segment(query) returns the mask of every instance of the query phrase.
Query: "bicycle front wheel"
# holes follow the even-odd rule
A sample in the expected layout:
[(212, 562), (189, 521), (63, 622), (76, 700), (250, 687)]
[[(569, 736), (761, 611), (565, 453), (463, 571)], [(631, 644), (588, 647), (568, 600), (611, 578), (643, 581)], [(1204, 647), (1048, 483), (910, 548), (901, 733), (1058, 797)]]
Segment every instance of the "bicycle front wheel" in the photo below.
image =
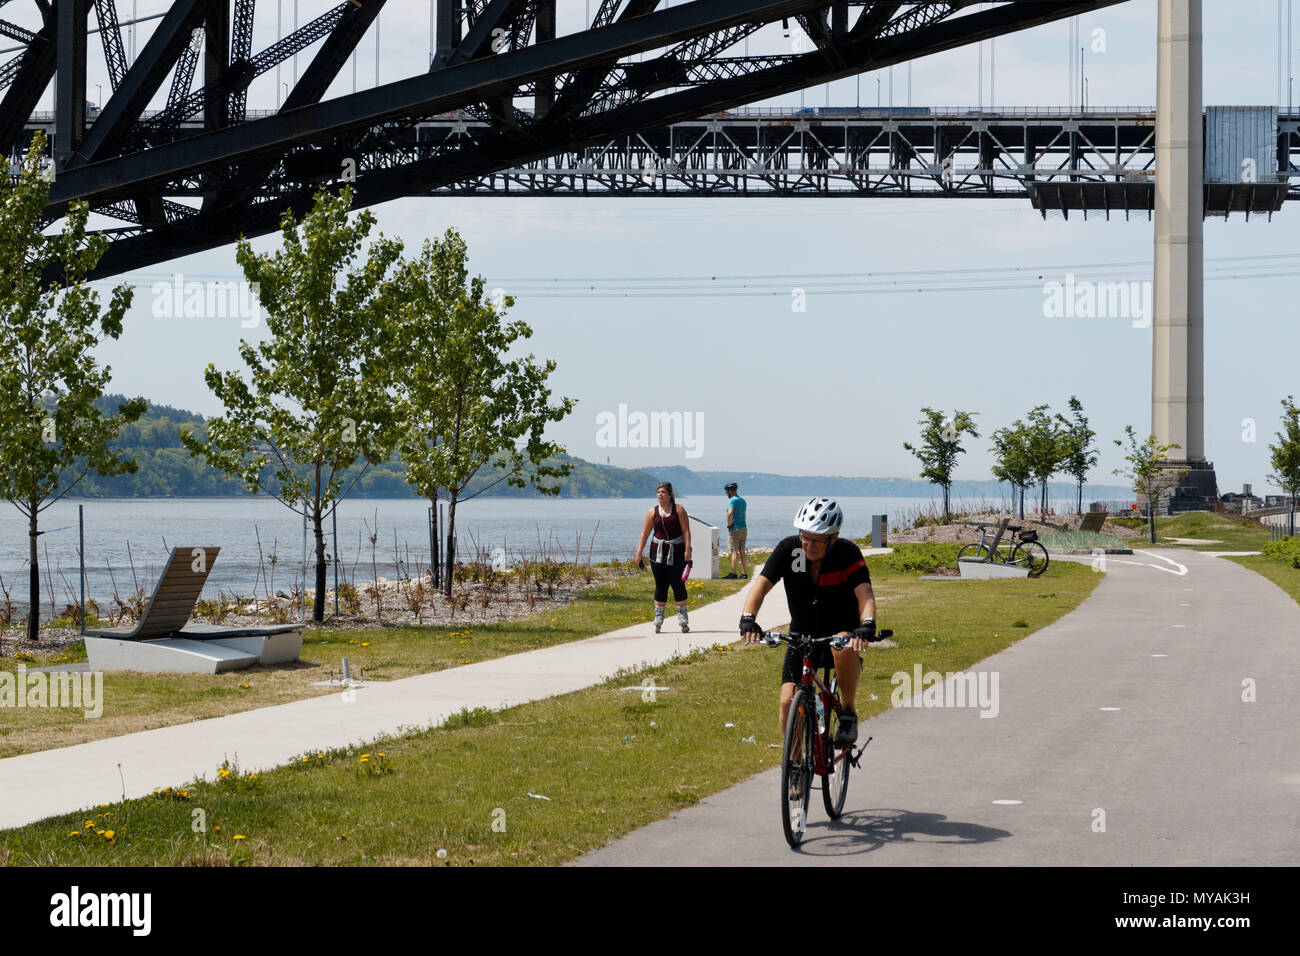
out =
[(987, 547), (981, 544), (972, 543), (964, 546), (959, 550), (957, 558), (959, 562), (963, 558), (973, 558), (982, 561), (987, 561), (989, 558), (989, 551)]
[(1039, 541), (1020, 542), (1011, 556), (1011, 563), (1017, 566), (1027, 568), (1030, 577), (1038, 577), (1044, 573), (1049, 563), (1049, 558), (1047, 550)]
[(798, 689), (792, 701), (788, 717), (782, 759), (781, 790), (782, 824), (787, 841), (793, 849), (801, 843), (805, 833), (812, 775), (814, 720), (814, 704), (810, 693), (805, 689)]
[[(825, 809), (830, 819), (836, 820), (841, 816), (846, 798), (852, 748), (836, 748), (833, 743), (839, 728), (839, 715), (836, 708), (832, 707), (827, 714), (826, 753), (826, 765), (827, 773), (822, 776), (822, 792)], [(838, 691), (835, 695), (836, 704), (840, 704)]]

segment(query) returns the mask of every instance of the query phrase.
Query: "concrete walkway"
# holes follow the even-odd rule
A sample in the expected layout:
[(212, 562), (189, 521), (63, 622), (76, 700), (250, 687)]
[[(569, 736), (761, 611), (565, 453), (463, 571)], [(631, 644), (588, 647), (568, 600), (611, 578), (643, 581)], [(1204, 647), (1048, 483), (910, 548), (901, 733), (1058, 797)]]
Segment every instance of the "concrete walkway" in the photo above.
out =
[(862, 723), (860, 734), (875, 737), (850, 779), (844, 817), (831, 824), (814, 792), (805, 843), (796, 853), (784, 843), (779, 814), (779, 770), (770, 770), (583, 857), (580, 865), (1055, 866), (1294, 866), (1300, 852), (1300, 607), (1267, 579), (1224, 559), (1192, 551), (1164, 549), (1106, 561), (1107, 576), (1080, 608), (972, 669), (1000, 679), (997, 718), (986, 719), (973, 707), (897, 707)]
[[(14, 828), (45, 818), (127, 798), (145, 797), (158, 787), (182, 785), (198, 777), (212, 778), (225, 757), (237, 758), (241, 768), (271, 768), (304, 753), (359, 744), (409, 728), (435, 727), (463, 708), (503, 708), (579, 690), (601, 682), (622, 670), (663, 663), (675, 656), (735, 640), (745, 588), (736, 594), (690, 612), (691, 632), (681, 634), (671, 602), (662, 634), (655, 635), (651, 623), (636, 624), (596, 637), (389, 682), (368, 682), (355, 690), (62, 748), (0, 759), (0, 829)], [(779, 585), (765, 602), (764, 620), (781, 621), (785, 606), (783, 590)]]

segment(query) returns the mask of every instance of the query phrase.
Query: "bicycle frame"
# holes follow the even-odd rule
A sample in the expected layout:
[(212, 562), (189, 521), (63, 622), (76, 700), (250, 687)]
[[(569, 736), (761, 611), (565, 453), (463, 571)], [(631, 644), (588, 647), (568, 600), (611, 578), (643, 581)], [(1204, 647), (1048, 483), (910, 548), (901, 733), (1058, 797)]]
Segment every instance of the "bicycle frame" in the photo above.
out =
[[(801, 679), (798, 686), (810, 688), (814, 694), (819, 695), (827, 716), (824, 724), (814, 736), (814, 774), (824, 775), (829, 772), (831, 766), (847, 758), (853, 748), (846, 749), (837, 757), (833, 757), (828, 767), (827, 760), (827, 751), (833, 753), (834, 749), (830, 744), (830, 725), (829, 716), (832, 710), (838, 718), (843, 712), (844, 708), (832, 691), (816, 674), (811, 655), (811, 644), (804, 646)], [(836, 683), (833, 676), (832, 684)]]

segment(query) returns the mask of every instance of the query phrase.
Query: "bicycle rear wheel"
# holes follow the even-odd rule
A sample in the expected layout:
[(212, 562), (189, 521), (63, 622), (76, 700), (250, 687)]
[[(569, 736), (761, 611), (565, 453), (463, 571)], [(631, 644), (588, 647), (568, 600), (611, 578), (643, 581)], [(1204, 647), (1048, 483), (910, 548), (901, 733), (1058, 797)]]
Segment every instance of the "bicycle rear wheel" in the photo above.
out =
[(814, 704), (810, 693), (803, 687), (796, 691), (790, 706), (782, 757), (781, 792), (782, 824), (787, 842), (793, 849), (801, 843), (805, 832), (812, 777)]
[(1011, 564), (1027, 568), (1030, 577), (1037, 577), (1044, 573), (1047, 568), (1049, 561), (1048, 553), (1044, 545), (1036, 541), (1022, 541), (1017, 546), (1011, 557)]
[[(824, 806), (829, 817), (833, 820), (838, 819), (842, 812), (846, 797), (850, 767), (849, 758), (853, 748), (836, 748), (833, 743), (839, 727), (839, 714), (834, 706), (827, 712), (826, 759), (827, 773), (822, 776), (822, 790)], [(836, 704), (840, 703), (839, 691), (832, 691)]]

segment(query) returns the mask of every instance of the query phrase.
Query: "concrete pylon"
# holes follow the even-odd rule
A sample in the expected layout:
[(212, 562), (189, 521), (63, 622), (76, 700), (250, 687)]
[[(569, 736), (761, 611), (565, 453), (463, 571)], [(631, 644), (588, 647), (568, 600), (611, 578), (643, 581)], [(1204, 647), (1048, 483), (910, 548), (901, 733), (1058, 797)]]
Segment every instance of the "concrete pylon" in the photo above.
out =
[(1158, 0), (1157, 105), (1155, 157), (1152, 394), (1152, 432), (1162, 444), (1178, 443), (1169, 466), (1188, 473), (1174, 483), (1190, 493), (1176, 496), (1175, 506), (1205, 506), (1218, 498), (1213, 465), (1206, 461), (1204, 443), (1203, 259), (1204, 145), (1202, 94), (1202, 0)]

